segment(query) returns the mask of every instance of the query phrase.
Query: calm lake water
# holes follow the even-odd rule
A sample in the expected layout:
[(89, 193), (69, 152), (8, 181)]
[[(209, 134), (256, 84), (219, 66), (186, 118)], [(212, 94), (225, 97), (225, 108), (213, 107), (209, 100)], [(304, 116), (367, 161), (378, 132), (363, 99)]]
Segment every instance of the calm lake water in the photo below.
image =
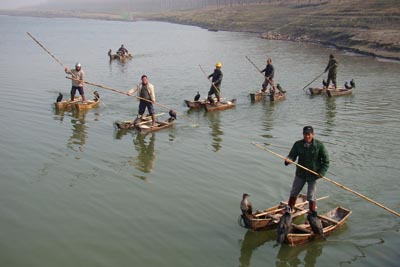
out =
[[(332, 161), (328, 177), (395, 210), (400, 211), (399, 183), (400, 165), (400, 90), (400, 64), (307, 44), (263, 40), (249, 33), (212, 32), (196, 27), (154, 22), (125, 22), (0, 16), (0, 49), (4, 53), (0, 60), (1, 95), (0, 100), (1, 145), (0, 160), (0, 266), (175, 266), (398, 266), (400, 258), (399, 218), (349, 192), (322, 180), (318, 184), (318, 196), (330, 195), (318, 204), (320, 214), (338, 205), (351, 209), (353, 213), (345, 226), (331, 235), (326, 242), (315, 242), (299, 247), (275, 246), (276, 231), (252, 232), (238, 226), (239, 204), (243, 193), (248, 192), (255, 209), (264, 209), (288, 198), (295, 168), (291, 166), (285, 167), (281, 159), (252, 145), (252, 141), (269, 144), (269, 149), (286, 156), (292, 144), (301, 137), (303, 125), (314, 125), (316, 137), (326, 144)], [(72, 68), (77, 61), (81, 62), (88, 81), (125, 91), (139, 82), (141, 74), (146, 74), (154, 85), (158, 102), (178, 111), (178, 120), (173, 128), (143, 136), (133, 132), (117, 133), (112, 125), (116, 121), (136, 117), (138, 103), (134, 98), (90, 86), (89, 90), (99, 90), (103, 102), (98, 108), (84, 112), (57, 112), (52, 106), (60, 91), (67, 97), (70, 89), (70, 80), (65, 79), (64, 69), (25, 34), (30, 32), (64, 64)], [(226, 99), (237, 98), (236, 108), (219, 112), (189, 111), (183, 104), (183, 99), (192, 99), (198, 90), (204, 97), (210, 86), (198, 64), (211, 74), (217, 61), (221, 61), (223, 74), (222, 93)], [(340, 63), (338, 74), (339, 85), (354, 78), (357, 87), (353, 95), (329, 99), (322, 96), (311, 97), (301, 89), (324, 70), (330, 53), (334, 53)], [(276, 70), (275, 80), (288, 92), (286, 101), (275, 103), (265, 102), (251, 104), (247, 94), (260, 88), (263, 78), (244, 57), (249, 56), (260, 68), (264, 67), (267, 56), (271, 57)], [(115, 50), (123, 43), (135, 58), (124, 64), (108, 61), (107, 49)], [(156, 113), (169, 111), (156, 105)], [(322, 76), (313, 85), (321, 85)]]

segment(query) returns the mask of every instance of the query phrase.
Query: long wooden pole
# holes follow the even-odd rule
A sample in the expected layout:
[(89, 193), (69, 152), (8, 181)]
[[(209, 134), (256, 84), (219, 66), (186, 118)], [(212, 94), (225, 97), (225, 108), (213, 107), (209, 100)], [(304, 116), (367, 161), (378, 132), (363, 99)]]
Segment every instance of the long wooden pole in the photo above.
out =
[[(302, 90), (303, 90), (317, 79), (321, 77), (325, 72), (325, 71), (320, 74), (314, 79), (312, 81), (302, 88)], [(332, 66), (328, 68), (328, 70), (332, 68), (334, 65), (332, 65)]]
[[(358, 196), (374, 204), (399, 217), (400, 217), (400, 213), (393, 210), (381, 204), (366, 196), (347, 187), (327, 177), (324, 176), (320, 177), (335, 185)], [(272, 151), (258, 143), (252, 142), (252, 144), (259, 148), (268, 152), (282, 159), (286, 160), (307, 171), (315, 175), (319, 175), (318, 173), (303, 166), (283, 156), (278, 154), (278, 153)]]
[(261, 71), (255, 63), (247, 56), (245, 56), (248, 61), (257, 69), (259, 74), (263, 76), (264, 76), (261, 72)]
[[(63, 67), (65, 68), (63, 69), (68, 69), (68, 67), (61, 61), (56, 57), (45, 47), (34, 37), (31, 33), (27, 32), (28, 36), (30, 36), (33, 40), (35, 42), (47, 53), (58, 63)], [(71, 75), (75, 78), (78, 78), (72, 73), (71, 71)], [(84, 88), (87, 89), (91, 92), (93, 91), (86, 87)], [(99, 98), (100, 102), (101, 102), (105, 105), (103, 101), (100, 99)], [(77, 80), (79, 79), (74, 79)]]
[[(87, 84), (88, 84), (101, 88), (108, 90), (125, 95), (129, 95), (127, 93), (119, 90), (102, 85), (86, 81), (83, 82)], [(134, 95), (132, 95), (138, 99), (146, 101), (162, 107), (169, 110), (173, 110), (172, 108), (157, 102), (153, 102), (150, 100)], [(175, 111), (176, 113), (185, 118), (193, 123), (194, 123), (192, 120), (183, 114)], [(65, 78), (69, 79), (74, 80), (74, 78), (68, 77)]]
[[(200, 64), (199, 65), (199, 66), (201, 70), (205, 76), (207, 80), (209, 80), (208, 76)], [(221, 96), (220, 91), (215, 85), (212, 81), (211, 83), (214, 88), (215, 89), (216, 89), (220, 97), (221, 100)]]

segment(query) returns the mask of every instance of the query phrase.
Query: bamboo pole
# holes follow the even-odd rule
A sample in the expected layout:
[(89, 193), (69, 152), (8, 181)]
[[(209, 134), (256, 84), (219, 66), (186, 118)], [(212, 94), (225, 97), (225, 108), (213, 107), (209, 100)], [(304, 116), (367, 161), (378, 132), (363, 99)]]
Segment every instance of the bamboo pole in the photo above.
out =
[(258, 70), (258, 73), (264, 77), (264, 76), (261, 72), (261, 71), (255, 63), (247, 56), (245, 56), (248, 61)]
[[(121, 94), (130, 96), (127, 93), (113, 88), (98, 84), (86, 81), (83, 82), (87, 84), (88, 84), (101, 88), (115, 92)], [(134, 97), (140, 100), (143, 100), (154, 104), (162, 107), (168, 110), (173, 110), (172, 108), (157, 102), (154, 102), (150, 100), (134, 95), (131, 95)], [(183, 114), (175, 111), (176, 113), (185, 118), (194, 124), (194, 122), (189, 118)], [(65, 78), (69, 79), (74, 80), (74, 78), (68, 77)]]
[[(393, 210), (381, 204), (366, 196), (347, 187), (327, 177), (324, 176), (320, 177), (331, 183), (339, 187), (356, 195), (374, 204), (399, 217), (400, 217), (400, 213)], [(258, 143), (252, 142), (252, 144), (259, 148), (268, 152), (282, 159), (286, 160), (307, 171), (315, 175), (320, 176), (320, 174), (297, 163), (273, 151), (272, 151)]]
[[(68, 69), (68, 67), (61, 61), (56, 57), (45, 47), (34, 37), (31, 33), (27, 32), (28, 36), (30, 36), (33, 40), (35, 42), (47, 53), (58, 63), (65, 69)], [(77, 78), (72, 72), (69, 74), (75, 78)], [(90, 92), (94, 93), (89, 88), (85, 87), (86, 90), (87, 88)], [(100, 98), (99, 101), (105, 105), (105, 104)], [(79, 79), (74, 79), (77, 80)]]

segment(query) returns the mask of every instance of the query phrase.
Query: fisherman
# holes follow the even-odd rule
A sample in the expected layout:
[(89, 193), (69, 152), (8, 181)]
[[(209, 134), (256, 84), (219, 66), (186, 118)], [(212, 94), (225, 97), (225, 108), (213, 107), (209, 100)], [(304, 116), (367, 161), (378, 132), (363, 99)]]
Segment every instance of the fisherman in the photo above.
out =
[(83, 89), (84, 83), (83, 78), (84, 80), (84, 72), (81, 68), (81, 64), (80, 63), (76, 63), (75, 65), (75, 69), (69, 70), (71, 69), (65, 68), (65, 73), (72, 75), (72, 85), (70, 94), (71, 96), (71, 101), (74, 101), (75, 94), (77, 89), (82, 98), (82, 102), (85, 102), (86, 99), (85, 98), (84, 90)]
[(314, 138), (314, 131), (312, 126), (305, 126), (303, 129), (303, 139), (296, 141), (284, 162), (288, 166), (291, 162), (295, 162), (297, 158), (299, 164), (319, 174), (315, 175), (297, 166), (288, 204), (293, 212), (296, 201), (298, 195), (301, 191), (306, 183), (308, 184), (307, 193), (307, 199), (309, 202), (309, 211), (315, 216), (317, 216), (316, 207), (316, 180), (324, 176), (329, 167), (329, 155), (323, 143), (315, 139)]
[(208, 76), (208, 78), (209, 80), (212, 76), (212, 83), (210, 89), (208, 93), (208, 97), (210, 100), (211, 95), (215, 94), (215, 95), (217, 98), (217, 102), (220, 102), (220, 89), (223, 76), (223, 74), (221, 70), (222, 64), (219, 62), (217, 62), (215, 66), (214, 72)]
[(273, 80), (274, 76), (274, 67), (273, 67), (271, 58), (268, 58), (266, 67), (262, 70), (261, 69), (260, 73), (264, 73), (265, 79), (262, 85), (262, 90), (261, 90), (264, 94), (266, 91), (269, 83), (272, 88), (274, 92), (275, 90), (275, 88)]
[(123, 56), (128, 55), (128, 50), (124, 47), (123, 43), (119, 49), (118, 48), (117, 54)]
[(146, 75), (142, 75), (141, 78), (141, 83), (140, 83), (135, 87), (131, 89), (127, 92), (127, 95), (130, 96), (135, 92), (137, 91), (137, 97), (139, 100), (139, 110), (138, 112), (140, 116), (140, 120), (142, 121), (143, 119), (145, 110), (147, 109), (152, 118), (152, 126), (156, 125), (155, 124), (155, 115), (153, 105), (155, 102), (155, 97), (154, 86), (150, 83), (148, 82), (148, 78)]
[(326, 67), (324, 72), (326, 72), (328, 71), (327, 83), (326, 88), (329, 88), (330, 81), (332, 81), (333, 84), (335, 89), (337, 88), (337, 84), (336, 79), (338, 63), (336, 59), (334, 58), (333, 54), (330, 54), (329, 59), (329, 61), (327, 67)]

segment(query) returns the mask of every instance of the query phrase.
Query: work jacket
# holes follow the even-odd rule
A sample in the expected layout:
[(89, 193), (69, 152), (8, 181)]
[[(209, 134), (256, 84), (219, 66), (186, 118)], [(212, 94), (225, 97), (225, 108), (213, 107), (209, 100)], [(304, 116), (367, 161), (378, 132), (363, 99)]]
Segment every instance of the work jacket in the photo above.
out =
[[(327, 151), (323, 143), (315, 139), (313, 139), (312, 143), (307, 148), (303, 139), (295, 142), (288, 156), (289, 160), (295, 161), (298, 157), (298, 164), (303, 166), (324, 176), (329, 168), (329, 156)], [(307, 180), (314, 180), (318, 178), (317, 176), (302, 168), (297, 165), (296, 172), (296, 176), (303, 178)]]

